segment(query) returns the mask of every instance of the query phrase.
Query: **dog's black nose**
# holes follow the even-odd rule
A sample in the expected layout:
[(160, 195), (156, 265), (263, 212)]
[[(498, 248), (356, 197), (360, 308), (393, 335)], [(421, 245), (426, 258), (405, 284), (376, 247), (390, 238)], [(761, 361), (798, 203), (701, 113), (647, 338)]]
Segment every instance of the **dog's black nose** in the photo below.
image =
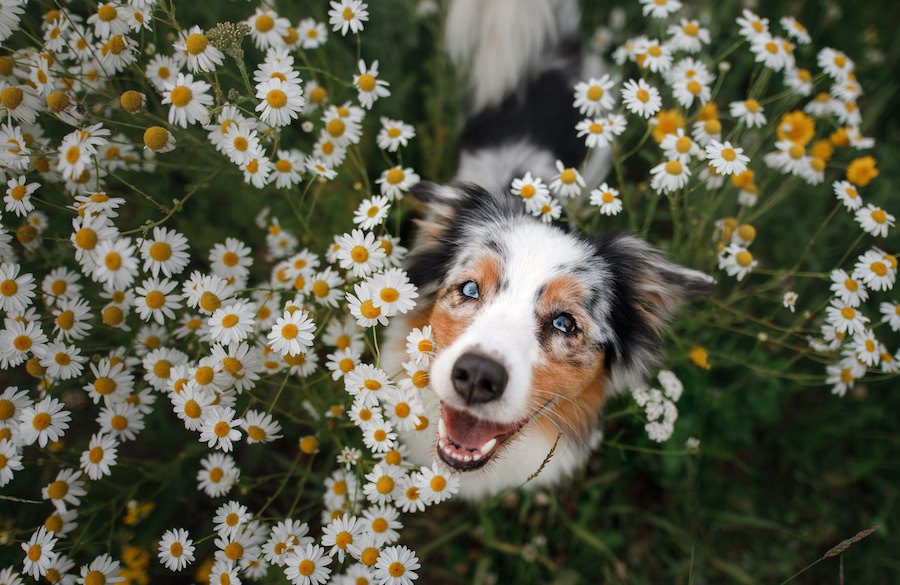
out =
[(485, 356), (474, 353), (466, 353), (458, 358), (452, 369), (451, 376), (455, 391), (469, 404), (485, 403), (499, 398), (505, 389), (508, 379), (506, 368), (501, 364)]

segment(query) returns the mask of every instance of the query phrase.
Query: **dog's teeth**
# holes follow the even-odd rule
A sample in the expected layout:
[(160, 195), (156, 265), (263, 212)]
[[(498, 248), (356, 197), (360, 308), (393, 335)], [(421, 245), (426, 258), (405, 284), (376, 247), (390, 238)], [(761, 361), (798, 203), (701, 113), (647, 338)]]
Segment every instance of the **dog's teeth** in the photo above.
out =
[(480, 449), (481, 454), (486, 455), (495, 447), (497, 443), (497, 439), (493, 438), (482, 446)]
[(455, 456), (452, 450), (449, 446), (445, 446), (443, 449), (446, 454), (451, 457), (455, 457)]
[(472, 455), (472, 459), (475, 461), (479, 461), (482, 457), (482, 454), (478, 451), (477, 451)]
[(443, 438), (448, 436), (447, 435), (446, 426), (443, 417), (439, 417), (439, 436)]

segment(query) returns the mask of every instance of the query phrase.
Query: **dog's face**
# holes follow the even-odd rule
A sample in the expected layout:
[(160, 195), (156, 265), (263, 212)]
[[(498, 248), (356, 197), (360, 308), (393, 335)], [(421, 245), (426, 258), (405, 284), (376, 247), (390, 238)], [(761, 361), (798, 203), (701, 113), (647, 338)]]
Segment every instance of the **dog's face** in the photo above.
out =
[(583, 443), (595, 422), (608, 392), (639, 379), (656, 361), (660, 329), (686, 295), (707, 290), (713, 281), (706, 275), (669, 263), (644, 243), (627, 235), (593, 239), (568, 231), (564, 224), (546, 225), (527, 215), (521, 203), (512, 197), (498, 197), (471, 185), (449, 186), (422, 184), (414, 191), (430, 208), (413, 251), (409, 274), (424, 296), (423, 312), (433, 327), (437, 353), (431, 371), (431, 384), (441, 403), (437, 452), (444, 462), (461, 471), (482, 468), (527, 426), (555, 436), (559, 432)]

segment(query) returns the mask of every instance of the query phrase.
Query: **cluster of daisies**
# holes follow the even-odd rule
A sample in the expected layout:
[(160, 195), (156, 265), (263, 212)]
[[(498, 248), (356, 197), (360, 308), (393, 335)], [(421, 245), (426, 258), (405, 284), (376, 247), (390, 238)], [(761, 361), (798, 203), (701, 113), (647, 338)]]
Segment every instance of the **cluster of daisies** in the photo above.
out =
[[(866, 153), (875, 143), (860, 132), (861, 116), (858, 100), (864, 94), (855, 74), (855, 64), (845, 53), (829, 48), (809, 53), (810, 35), (801, 23), (789, 16), (779, 19), (780, 34), (771, 28), (769, 20), (745, 9), (737, 20), (736, 48), (747, 47), (758, 70), (743, 98), (720, 109), (714, 94), (731, 68), (728, 62), (715, 63), (703, 51), (711, 42), (711, 32), (697, 20), (680, 16), (683, 6), (678, 0), (640, 0), (644, 15), (663, 22), (666, 35), (661, 39), (641, 36), (627, 40), (612, 53), (615, 61), (625, 71), (637, 69), (641, 75), (620, 83), (607, 74), (575, 84), (573, 105), (584, 118), (575, 128), (589, 149), (609, 149), (613, 158), (621, 156), (617, 140), (631, 123), (626, 116), (648, 120), (642, 127), (644, 138), (632, 154), (651, 136), (658, 146), (651, 154), (657, 161), (650, 171), (649, 189), (676, 202), (696, 191), (724, 197), (728, 182), (736, 195), (738, 215), (716, 219), (713, 234), (719, 270), (741, 282), (760, 264), (749, 248), (758, 234), (748, 217), (757, 217), (789, 196), (789, 189), (816, 187), (830, 180), (836, 209), (843, 207), (863, 232), (862, 237), (887, 238), (897, 219), (886, 209), (863, 201), (863, 189), (880, 174), (874, 157)], [(835, 269), (831, 275), (833, 299), (823, 315), (822, 338), (811, 340), (814, 350), (840, 353), (841, 358), (827, 369), (827, 379), (836, 394), (842, 394), (872, 366), (890, 374), (899, 371), (900, 352), (893, 353), (874, 337), (872, 322), (859, 308), (872, 292), (891, 291), (898, 271), (896, 257), (874, 244), (849, 269)], [(513, 180), (511, 190), (532, 214), (547, 222), (558, 219), (568, 199), (589, 194), (589, 203), (603, 215), (616, 215), (623, 211), (622, 194), (611, 179), (596, 187), (587, 185), (577, 170), (556, 162), (557, 173), (551, 176), (526, 175)], [(883, 301), (878, 307), (881, 322), (897, 332), (900, 322), (900, 303)], [(653, 437), (667, 437), (670, 426), (649, 417), (648, 433)], [(662, 393), (638, 389), (639, 403), (653, 406), (653, 412), (662, 412), (659, 401), (648, 398)], [(783, 305), (793, 313), (801, 297), (794, 291), (784, 293)], [(799, 64), (804, 56), (815, 63), (818, 73)], [(781, 185), (775, 193), (760, 192), (760, 185)], [(767, 111), (785, 112), (772, 120)], [(747, 153), (764, 152), (753, 161)], [(780, 75), (781, 86), (769, 85)], [(672, 108), (665, 109), (665, 100), (672, 99)], [(758, 214), (753, 208), (762, 200)]]
[[(389, 163), (353, 216), (355, 227), (316, 253), (265, 209), (256, 219), (266, 244), (258, 251), (235, 237), (213, 245), (205, 259), (192, 250), (188, 237), (161, 221), (130, 229), (124, 225), (131, 204), (116, 191), (128, 186), (164, 212), (174, 212), (122, 178), (124, 173), (151, 173), (180, 152), (228, 159), (255, 189), (293, 189), (304, 180), (320, 185), (335, 179), (362, 139), (366, 118), (376, 101), (390, 95), (389, 84), (379, 77), (378, 61), (360, 61), (346, 81), (308, 66), (308, 53), (325, 45), (330, 34), (359, 35), (370, 17), (365, 1), (330, 1), (327, 24), (308, 18), (294, 24), (265, 4), (241, 24), (177, 30), (168, 55), (139, 40), (168, 18), (168, 5), (152, 0), (99, 2), (88, 15), (62, 5), (43, 14), (39, 21), (43, 43), (0, 57), (0, 178), (7, 184), (0, 221), (0, 370), (32, 382), (32, 387), (8, 386), (0, 394), (0, 487), (12, 483), (45, 450), (60, 464), (39, 494), (53, 509), (23, 545), (22, 573), (55, 582), (115, 583), (129, 568), (105, 553), (78, 566), (58, 542), (78, 535), (81, 507), (90, 500), (93, 485), (112, 476), (134, 442), (150, 430), (150, 413), (167, 410), (170, 423), (180, 424), (208, 449), (197, 464), (196, 489), (209, 498), (223, 498), (242, 482), (239, 453), (285, 438), (278, 401), (286, 385), (298, 386), (318, 371), (343, 385), (347, 393), (325, 412), (304, 401), (309, 424), (324, 426), (326, 418), (351, 420), (361, 431), (360, 448), (346, 445), (325, 484), (321, 535), (314, 540), (306, 523), (289, 518), (273, 524), (234, 500), (220, 506), (209, 529), (215, 548), (203, 570), (213, 584), (262, 579), (275, 565), (292, 583), (365, 582), (407, 585), (418, 578), (416, 553), (399, 544), (400, 514), (421, 511), (456, 494), (460, 482), (438, 465), (412, 466), (398, 434), (422, 432), (428, 427), (421, 396), (429, 384), (428, 368), (434, 345), (429, 326), (411, 331), (403, 371), (387, 373), (365, 358), (372, 346), (365, 331), (413, 309), (418, 293), (400, 266), (407, 251), (383, 226), (393, 204), (420, 180), (415, 170), (400, 164), (399, 150), (416, 136), (411, 124), (381, 117), (373, 138)], [(157, 540), (159, 563), (179, 572), (202, 558), (205, 549), (184, 528), (172, 528)], [(226, 91), (220, 87), (246, 33), (264, 59), (244, 76), (245, 88)], [(18, 32), (26, 1), (0, 1), (0, 41)], [(299, 452), (314, 457), (318, 441), (312, 434), (299, 441)], [(310, 142), (308, 152), (286, 147), (292, 131)], [(11, 568), (0, 570), (0, 583), (19, 583), (19, 572)], [(65, 193), (65, 206), (51, 203), (53, 182)], [(251, 277), (261, 260), (271, 267), (264, 278)], [(147, 81), (121, 89), (136, 72)], [(67, 216), (61, 223), (44, 212)], [(271, 406), (257, 409), (263, 395)], [(427, 2), (420, 13), (434, 14)]]

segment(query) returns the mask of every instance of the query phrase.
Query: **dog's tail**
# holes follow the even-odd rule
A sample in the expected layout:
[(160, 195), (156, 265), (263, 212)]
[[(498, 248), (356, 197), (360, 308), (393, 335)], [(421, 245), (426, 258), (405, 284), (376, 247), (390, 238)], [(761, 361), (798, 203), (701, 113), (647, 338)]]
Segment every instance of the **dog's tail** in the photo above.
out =
[(452, 60), (466, 81), (464, 124), (460, 136), (460, 161), (457, 179), (479, 183), (491, 193), (506, 189), (512, 176), (529, 171), (549, 180), (556, 172), (555, 161), (560, 160), (567, 166), (580, 166), (587, 148), (576, 136), (575, 125), (581, 120), (573, 106), (573, 88), (579, 79), (599, 69), (599, 61), (585, 60), (580, 39), (580, 12), (577, 0), (452, 0), (446, 24), (446, 44)]

